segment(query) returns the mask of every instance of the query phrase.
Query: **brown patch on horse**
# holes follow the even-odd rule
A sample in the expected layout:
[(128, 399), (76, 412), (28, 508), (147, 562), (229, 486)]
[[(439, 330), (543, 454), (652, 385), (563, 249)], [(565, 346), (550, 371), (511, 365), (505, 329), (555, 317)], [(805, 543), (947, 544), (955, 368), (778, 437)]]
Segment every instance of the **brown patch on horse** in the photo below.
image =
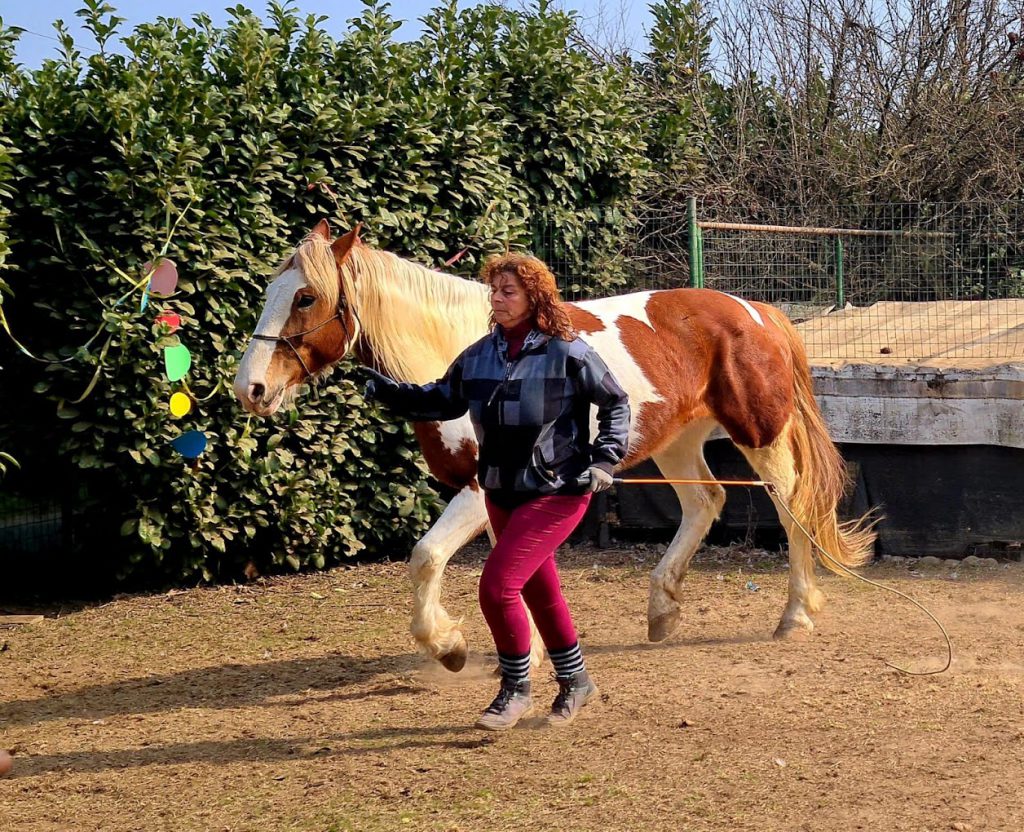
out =
[(579, 307), (573, 304), (566, 304), (566, 306), (572, 326), (576, 331), (584, 334), (602, 331), (606, 328), (602, 320), (590, 312)]
[(307, 336), (299, 351), (306, 349), (309, 357), (302, 355), (314, 375), (335, 362), (338, 355), (343, 353), (348, 345), (348, 336), (353, 331), (350, 323), (346, 320), (347, 332), (339, 320), (330, 323), (318, 331)]
[(381, 366), (375, 357), (365, 338), (359, 337), (352, 348), (352, 356), (362, 365), (381, 372)]
[[(339, 310), (344, 318), (332, 321), (302, 337), (295, 347), (309, 371), (310, 376), (314, 376), (333, 363), (349, 348), (348, 337), (354, 332), (355, 320), (350, 307), (340, 310), (329, 308), (325, 300), (317, 297), (304, 320), (293, 310), (281, 332), (281, 337), (289, 337), (314, 327), (321, 321), (327, 321)], [(287, 386), (303, 383), (307, 377), (299, 362), (295, 361), (292, 348), (280, 342), (275, 349), (268, 372), (272, 378), (289, 370)], [(321, 227), (319, 223), (314, 232)]]
[[(286, 389), (301, 383), (305, 380), (305, 374), (298, 362), (294, 358), (290, 348), (284, 344), (277, 344), (274, 350), (267, 372), (269, 378), (285, 378), (284, 386)], [(304, 353), (303, 358), (308, 364), (309, 358), (308, 354)], [(299, 345), (300, 352), (305, 349), (304, 345)]]
[(424, 458), (433, 476), (442, 483), (458, 490), (468, 486), (475, 491), (480, 488), (476, 480), (477, 472), (477, 443), (468, 439), (463, 439), (457, 451), (453, 452), (443, 442), (438, 422), (415, 422), (413, 428)]
[[(624, 463), (625, 467), (658, 452), (677, 436), (677, 426), (710, 416), (720, 423), (735, 442), (755, 449), (770, 444), (782, 431), (793, 409), (792, 359), (786, 339), (767, 317), (765, 327), (757, 323), (743, 306), (721, 293), (696, 288), (652, 293), (645, 310), (652, 326), (625, 315), (616, 320), (624, 346), (663, 400), (636, 405), (633, 416), (638, 438)], [(679, 344), (681, 348), (665, 351), (665, 343)]]
[[(627, 467), (656, 453), (676, 438), (679, 426), (711, 415), (699, 395), (706, 372), (707, 358), (701, 339), (688, 322), (688, 313), (676, 293), (656, 293), (651, 296), (645, 310), (654, 329), (645, 322), (629, 316), (620, 316), (616, 322), (624, 346), (661, 398), (657, 401), (634, 404), (632, 416), (638, 440), (631, 447), (622, 467)], [(663, 348), (668, 338), (682, 345), (685, 349), (667, 351)]]
[(766, 447), (781, 434), (794, 409), (794, 390), (792, 354), (785, 334), (763, 313), (764, 325), (758, 323), (744, 306), (722, 293), (703, 289), (679, 290), (687, 294), (684, 299), (692, 326), (700, 333), (707, 352), (708, 363), (704, 401), (735, 443), (754, 448)]
[[(309, 371), (310, 376), (314, 376), (336, 361), (337, 356), (346, 343), (346, 335), (340, 321), (336, 320), (302, 338), (301, 342), (295, 344), (297, 350)], [(300, 363), (295, 360), (291, 347), (280, 342), (275, 348), (268, 371), (268, 376), (276, 378), (287, 374), (286, 387), (302, 384), (308, 379)], [(290, 324), (281, 334), (285, 337), (301, 331)]]

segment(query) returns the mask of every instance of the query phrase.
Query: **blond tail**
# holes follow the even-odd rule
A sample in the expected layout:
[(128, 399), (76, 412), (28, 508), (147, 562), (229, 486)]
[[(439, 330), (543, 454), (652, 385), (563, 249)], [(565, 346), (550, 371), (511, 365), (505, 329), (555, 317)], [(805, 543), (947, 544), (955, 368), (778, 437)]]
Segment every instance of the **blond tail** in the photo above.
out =
[[(849, 484), (846, 465), (830, 436), (814, 396), (812, 378), (801, 336), (784, 314), (770, 307), (760, 307), (766, 310), (785, 335), (791, 347), (794, 382), (795, 414), (790, 423), (790, 441), (798, 477), (796, 487), (790, 501), (790, 507), (794, 514), (813, 536), (821, 563), (833, 572), (842, 573), (830, 562), (830, 558), (847, 567), (857, 567), (871, 560), (876, 535), (873, 529), (878, 517), (869, 512), (857, 519), (843, 523), (838, 521), (837, 508)], [(821, 557), (822, 548), (828, 557)]]

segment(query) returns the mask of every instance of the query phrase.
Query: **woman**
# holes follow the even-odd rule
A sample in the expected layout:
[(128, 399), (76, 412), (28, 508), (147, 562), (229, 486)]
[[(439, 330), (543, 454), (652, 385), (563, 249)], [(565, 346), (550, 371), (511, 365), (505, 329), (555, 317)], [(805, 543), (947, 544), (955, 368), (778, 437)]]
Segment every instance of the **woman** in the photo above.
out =
[[(599, 356), (575, 334), (551, 272), (540, 260), (519, 253), (488, 259), (480, 275), (491, 291), (491, 333), (465, 350), (438, 382), (421, 386), (399, 383), (372, 371), (366, 394), (415, 420), (448, 420), (469, 412), (479, 443), (478, 473), (496, 543), (485, 564), (479, 587), (480, 605), (497, 647), (502, 678), (500, 691), (475, 725), (493, 731), (512, 728), (532, 707), (530, 683), (530, 629), (523, 602), (528, 606), (554, 665), (559, 691), (547, 720), (551, 726), (568, 725), (597, 691), (584, 663), (574, 625), (559, 582), (554, 553), (581, 520), (593, 493), (610, 487), (613, 467), (625, 456), (629, 421), (628, 398)], [(598, 433), (591, 442), (589, 432), (591, 404), (598, 407)], [(589, 471), (589, 486), (578, 484)]]

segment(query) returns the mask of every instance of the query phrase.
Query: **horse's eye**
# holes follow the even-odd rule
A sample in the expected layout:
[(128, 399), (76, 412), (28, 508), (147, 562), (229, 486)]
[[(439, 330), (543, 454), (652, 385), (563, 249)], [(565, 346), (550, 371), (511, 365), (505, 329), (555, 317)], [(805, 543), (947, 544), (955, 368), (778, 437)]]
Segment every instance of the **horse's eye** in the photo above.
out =
[(306, 309), (312, 306), (315, 302), (315, 297), (308, 295), (302, 295), (298, 300), (297, 304), (297, 308), (302, 309)]

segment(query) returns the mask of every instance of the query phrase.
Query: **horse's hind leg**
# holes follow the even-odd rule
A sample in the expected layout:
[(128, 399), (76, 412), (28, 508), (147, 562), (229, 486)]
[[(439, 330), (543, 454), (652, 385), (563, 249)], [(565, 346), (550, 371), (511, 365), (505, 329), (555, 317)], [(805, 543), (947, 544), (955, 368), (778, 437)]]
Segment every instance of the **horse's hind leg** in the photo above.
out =
[[(667, 550), (651, 576), (648, 612), (648, 637), (651, 642), (663, 641), (677, 628), (680, 616), (681, 583), (686, 574), (690, 560), (724, 505), (725, 495), (723, 487), (718, 485), (678, 485), (672, 485), (680, 504), (683, 516), (681, 524)], [(713, 420), (705, 420), (689, 425), (674, 443), (653, 457), (663, 476), (668, 479), (714, 479), (703, 457), (703, 444), (716, 425)]]
[(795, 490), (797, 474), (787, 428), (776, 440), (766, 447), (757, 449), (738, 446), (761, 479), (774, 483), (778, 495), (771, 495), (789, 542), (789, 593), (787, 605), (774, 634), (775, 639), (803, 638), (807, 636), (815, 629), (810, 614), (824, 607), (825, 598), (816, 585), (813, 550), (809, 539), (793, 522), (786, 511), (780, 505), (780, 500), (788, 505)]
[(487, 526), (487, 515), (482, 492), (465, 486), (449, 503), (442, 515), (413, 549), (409, 565), (409, 572), (414, 591), (414, 602), (411, 629), (415, 640), (431, 656), (437, 659), (449, 670), (457, 672), (465, 665), (468, 647), (460, 627), (461, 621), (453, 621), (440, 602), (441, 586), (444, 568), (453, 554)]

